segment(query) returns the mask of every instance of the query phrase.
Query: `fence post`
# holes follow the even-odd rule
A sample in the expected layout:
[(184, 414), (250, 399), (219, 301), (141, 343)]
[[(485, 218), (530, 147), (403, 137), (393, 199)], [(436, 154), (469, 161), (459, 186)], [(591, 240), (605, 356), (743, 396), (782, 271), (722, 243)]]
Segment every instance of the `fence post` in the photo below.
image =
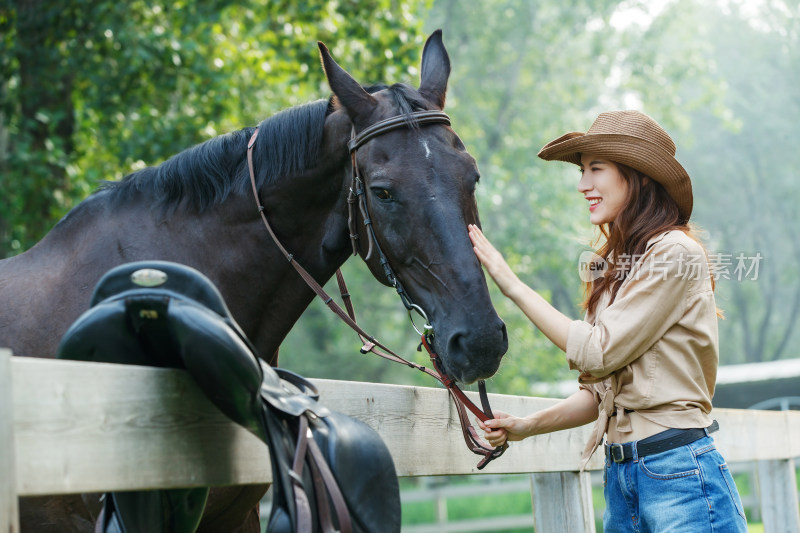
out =
[(448, 516), (447, 501), (446, 497), (440, 492), (436, 495), (436, 520), (437, 524), (446, 524), (448, 520)]
[(542, 533), (560, 532), (567, 533), (596, 533), (592, 497), (591, 477), (589, 472), (554, 472), (531, 474), (531, 490), (535, 532)]
[(11, 369), (11, 359), (12, 355), (10, 350), (0, 348), (0, 529), (1, 533), (19, 533), (19, 523), (18, 502), (16, 490), (14, 426)]
[(775, 460), (757, 461), (758, 483), (760, 495), (762, 520), (765, 532), (776, 533), (792, 533), (800, 531), (800, 512), (798, 502), (796, 474), (794, 459), (779, 459)]

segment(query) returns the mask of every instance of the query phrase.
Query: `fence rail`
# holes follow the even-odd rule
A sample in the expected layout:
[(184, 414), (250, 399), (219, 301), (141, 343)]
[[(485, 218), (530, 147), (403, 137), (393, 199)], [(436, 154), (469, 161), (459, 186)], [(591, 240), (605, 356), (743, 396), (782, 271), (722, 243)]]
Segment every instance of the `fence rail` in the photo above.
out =
[[(0, 532), (18, 531), (17, 496), (258, 483), (271, 480), (267, 449), (255, 436), (226, 419), (196, 388), (189, 375), (180, 370), (12, 357), (10, 351), (0, 349)], [(534, 437), (512, 445), (504, 456), (479, 473), (475, 456), (465, 450), (456, 413), (444, 389), (323, 380), (314, 380), (327, 407), (364, 420), (378, 432), (391, 450), (399, 476), (531, 473), (534, 522), (538, 531), (576, 531), (595, 531), (588, 473), (578, 474), (580, 456), (590, 428), (582, 428)], [(713, 413), (723, 429), (714, 438), (729, 462), (758, 461), (759, 484), (762, 495), (762, 515), (766, 531), (800, 531), (793, 456), (800, 456), (800, 412), (718, 410)], [(506, 412), (527, 413), (547, 407), (558, 400), (490, 394), (492, 405)], [(589, 464), (590, 471), (603, 467), (598, 453)]]

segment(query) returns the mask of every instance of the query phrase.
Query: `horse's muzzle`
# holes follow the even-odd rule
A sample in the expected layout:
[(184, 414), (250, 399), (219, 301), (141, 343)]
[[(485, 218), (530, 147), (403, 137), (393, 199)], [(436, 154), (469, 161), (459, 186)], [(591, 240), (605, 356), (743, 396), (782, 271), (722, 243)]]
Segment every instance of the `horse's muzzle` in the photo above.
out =
[(482, 328), (466, 330), (458, 330), (448, 335), (437, 336), (437, 348), (443, 364), (447, 373), (459, 382), (468, 384), (477, 380), (489, 378), (497, 372), (502, 358), (508, 348), (508, 337), (505, 324), (499, 318)]

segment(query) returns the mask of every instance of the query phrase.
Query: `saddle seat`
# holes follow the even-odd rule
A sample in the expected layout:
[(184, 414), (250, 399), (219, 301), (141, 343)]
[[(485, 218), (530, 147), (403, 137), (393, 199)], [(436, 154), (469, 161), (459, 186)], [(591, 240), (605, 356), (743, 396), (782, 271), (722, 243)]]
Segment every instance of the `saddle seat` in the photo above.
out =
[[(378, 434), (363, 422), (322, 406), (313, 384), (297, 374), (271, 367), (257, 357), (255, 348), (232, 317), (219, 291), (203, 274), (187, 266), (163, 261), (143, 261), (119, 266), (106, 273), (94, 289), (89, 310), (79, 317), (63, 337), (58, 352), (58, 358), (186, 369), (204, 393), (227, 416), (253, 433), (269, 446), (273, 477), (273, 501), (267, 531), (276, 533), (400, 531), (399, 485), (391, 455)], [(105, 495), (103, 512), (97, 529), (104, 532), (194, 532), (204, 509), (208, 488), (110, 493)]]

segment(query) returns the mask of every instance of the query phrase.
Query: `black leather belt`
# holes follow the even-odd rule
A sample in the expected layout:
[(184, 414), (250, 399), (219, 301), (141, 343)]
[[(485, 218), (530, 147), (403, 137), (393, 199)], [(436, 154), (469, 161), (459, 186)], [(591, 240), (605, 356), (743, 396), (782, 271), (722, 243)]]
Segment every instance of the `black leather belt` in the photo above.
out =
[[(712, 424), (706, 428), (676, 429), (669, 429), (641, 440), (636, 443), (638, 457), (648, 456), (670, 450), (688, 444), (719, 430), (719, 424), (715, 419)], [(620, 463), (633, 459), (633, 442), (621, 444), (605, 444), (606, 457), (615, 462)]]

